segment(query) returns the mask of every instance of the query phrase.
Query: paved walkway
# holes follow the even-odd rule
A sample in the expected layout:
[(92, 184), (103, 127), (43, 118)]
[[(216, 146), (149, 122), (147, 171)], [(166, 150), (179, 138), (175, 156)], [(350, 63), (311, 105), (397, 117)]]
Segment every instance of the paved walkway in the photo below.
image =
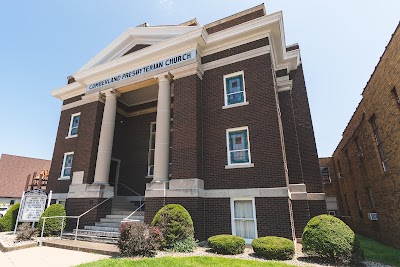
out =
[(109, 258), (110, 256), (88, 253), (84, 252), (67, 250), (63, 249), (48, 247), (37, 247), (25, 249), (4, 253), (0, 251), (0, 267), (52, 267), (56, 266), (59, 267), (69, 267), (81, 264), (98, 260), (103, 259)]

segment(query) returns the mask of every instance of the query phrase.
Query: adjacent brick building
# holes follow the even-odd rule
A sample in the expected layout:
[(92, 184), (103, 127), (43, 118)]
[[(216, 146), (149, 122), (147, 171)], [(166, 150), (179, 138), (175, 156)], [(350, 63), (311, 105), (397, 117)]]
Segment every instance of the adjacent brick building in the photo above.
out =
[[(392, 37), (362, 93), (362, 99), (354, 113), (344, 132), (343, 137), (336, 149), (329, 164), (330, 170), (334, 170), (337, 175), (331, 175), (333, 182), (337, 184), (340, 210), (344, 219), (355, 231), (385, 242), (394, 246), (400, 247), (400, 163), (400, 101), (399, 97), (400, 91), (400, 24), (395, 31)], [(326, 191), (326, 195), (331, 194)]]
[(167, 203), (179, 203), (188, 209), (194, 221), (197, 240), (204, 240), (214, 234), (231, 233), (242, 236), (249, 241), (257, 236), (276, 235), (294, 239), (301, 236), (305, 224), (312, 216), (326, 212), (324, 197), (300, 53), (298, 45), (285, 46), (282, 12), (266, 15), (264, 6), (260, 5), (202, 27), (195, 19), (175, 26), (150, 26), (146, 24), (129, 29), (68, 79), (68, 85), (53, 91), (53, 95), (63, 101), (58, 131), (47, 188), (54, 191), (53, 197), (65, 202), (68, 215), (78, 215), (114, 195), (113, 204), (101, 204), (85, 221), (86, 226), (115, 210), (114, 200), (142, 201), (146, 203), (144, 221), (150, 222), (157, 210)]

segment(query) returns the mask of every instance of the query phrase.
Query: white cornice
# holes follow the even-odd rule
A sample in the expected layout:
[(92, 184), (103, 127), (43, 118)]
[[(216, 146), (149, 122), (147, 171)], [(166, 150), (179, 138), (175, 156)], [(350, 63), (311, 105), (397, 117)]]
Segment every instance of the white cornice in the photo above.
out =
[(59, 98), (59, 99), (63, 100), (79, 95), (84, 94), (86, 91), (86, 87), (76, 82), (75, 82), (73, 83), (72, 83), (52, 91), (51, 93), (53, 97)]
[[(267, 15), (209, 35), (203, 27), (197, 26), (142, 27), (129, 29), (121, 35), (77, 72), (73, 76), (76, 82), (55, 90), (51, 93), (57, 98), (66, 99), (77, 95), (86, 93), (86, 85), (136, 67), (140, 67), (177, 54), (196, 49), (200, 56), (208, 55), (262, 38), (269, 37), (269, 50), (275, 69), (287, 68), (289, 71), (297, 68), (300, 63), (300, 51), (296, 50), (286, 52), (286, 47), (283, 24), (282, 11)], [(197, 59), (199, 66), (188, 66), (181, 68), (183, 66), (175, 66), (177, 77), (182, 77), (195, 73), (201, 78), (203, 70), (214, 68), (226, 61), (220, 60), (201, 65)], [(155, 44), (125, 56), (117, 58), (120, 54), (141, 41)], [(244, 55), (253, 55), (256, 50), (252, 52), (249, 51), (233, 56), (236, 61), (245, 59)], [(131, 82), (140, 82), (147, 77), (142, 76), (142, 78), (128, 81)], [(127, 86), (121, 82), (120, 86)]]

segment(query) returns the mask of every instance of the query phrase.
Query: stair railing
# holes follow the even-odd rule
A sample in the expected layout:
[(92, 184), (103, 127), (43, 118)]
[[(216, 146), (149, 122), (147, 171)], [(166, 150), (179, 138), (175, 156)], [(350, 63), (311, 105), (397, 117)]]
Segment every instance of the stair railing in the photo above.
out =
[(144, 204), (141, 204), (138, 208), (125, 218), (121, 221), (121, 223), (126, 222), (136, 222), (141, 220), (133, 219), (128, 219), (132, 216), (146, 204), (147, 203), (142, 203)]
[(77, 221), (75, 231), (75, 235), (74, 239), (76, 242), (77, 238), (79, 226), (81, 216), (82, 217), (94, 209), (98, 207), (109, 200), (113, 198), (115, 196), (113, 196), (104, 200), (96, 205), (85, 212), (77, 216), (57, 216), (41, 217), (43, 218), (43, 222), (41, 232), (40, 242), (40, 246), (42, 246), (42, 244), (44, 229), (46, 221), (46, 219), (51, 218), (62, 218), (62, 223), (60, 235), (60, 239), (62, 238), (64, 227), (64, 219), (68, 218), (72, 218), (77, 219)]
[(140, 202), (139, 206), (142, 206), (142, 201), (144, 198), (144, 196), (143, 196), (131, 188), (126, 185), (122, 183), (118, 182), (118, 184), (123, 186), (138, 196), (139, 196), (139, 200)]

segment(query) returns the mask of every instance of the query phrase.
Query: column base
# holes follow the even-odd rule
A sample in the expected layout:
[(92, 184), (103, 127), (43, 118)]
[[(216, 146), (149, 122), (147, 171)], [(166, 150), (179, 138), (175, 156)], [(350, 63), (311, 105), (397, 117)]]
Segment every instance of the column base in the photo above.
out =
[(68, 191), (67, 199), (72, 198), (108, 198), (114, 196), (114, 187), (107, 184), (104, 185), (100, 184), (71, 184), (69, 188), (69, 193)]
[(167, 181), (152, 181), (151, 183), (147, 183), (146, 186), (146, 190), (164, 190), (169, 189), (169, 180)]

